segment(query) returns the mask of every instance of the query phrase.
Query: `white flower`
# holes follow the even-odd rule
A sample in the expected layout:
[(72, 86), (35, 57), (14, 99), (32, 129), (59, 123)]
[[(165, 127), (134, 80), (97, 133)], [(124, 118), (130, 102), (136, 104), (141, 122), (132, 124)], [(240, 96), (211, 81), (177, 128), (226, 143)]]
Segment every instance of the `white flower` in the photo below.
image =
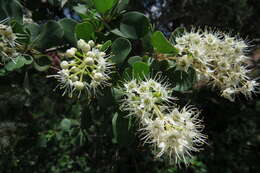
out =
[(230, 100), (234, 101), (236, 94), (241, 93), (250, 99), (251, 93), (256, 91), (257, 84), (255, 84), (250, 87), (246, 87), (250, 79), (248, 75), (249, 70), (246, 69), (246, 61), (248, 58), (244, 53), (248, 47), (244, 41), (220, 32), (200, 31), (196, 32), (192, 31), (193, 32), (187, 32), (183, 35), (176, 38), (177, 46), (180, 50), (179, 57), (176, 57), (176, 66), (178, 70), (188, 71), (186, 70), (190, 67), (196, 71), (198, 79), (204, 80), (213, 87), (219, 88), (222, 96)]
[(93, 48), (89, 47), (91, 46), (83, 40), (78, 40), (78, 46), (82, 51), (76, 54), (77, 48), (71, 48), (67, 50), (67, 60), (65, 60), (60, 63), (61, 69), (56, 75), (52, 75), (48, 76), (57, 78), (60, 83), (58, 86), (61, 89), (65, 89), (63, 94), (68, 93), (70, 97), (77, 92), (79, 98), (82, 90), (86, 90), (89, 95), (96, 94), (99, 88), (111, 85), (108, 81), (110, 79), (109, 75), (112, 71), (113, 64), (109, 62), (109, 57), (99, 56), (105, 54), (98, 49), (96, 49), (92, 42), (90, 42)]
[(88, 51), (86, 55), (89, 57), (93, 57), (94, 58), (95, 57), (95, 53), (91, 51), (89, 51), (89, 53)]
[(232, 103), (234, 100), (234, 95), (236, 92), (237, 91), (233, 88), (225, 88), (227, 89), (223, 90), (221, 96), (222, 96), (227, 99), (231, 101)]
[(193, 62), (193, 58), (187, 55), (182, 55), (184, 56), (179, 57), (177, 61), (177, 69), (182, 70), (186, 72), (187, 72), (190, 66), (192, 66)]
[(91, 49), (90, 45), (87, 43), (82, 39), (78, 40), (77, 44), (78, 48), (82, 50), (82, 51), (86, 53), (87, 52)]
[(94, 80), (98, 82), (102, 81), (104, 77), (102, 73), (96, 72), (98, 73), (94, 73), (93, 78)]
[(77, 90), (81, 90), (84, 89), (84, 83), (79, 81), (75, 81), (73, 84), (74, 86)]
[(91, 66), (94, 65), (94, 61), (92, 57), (87, 57), (83, 59), (85, 60), (84, 61), (86, 64), (87, 65)]
[(198, 120), (198, 112), (196, 109), (189, 107), (184, 107), (180, 112), (177, 108), (173, 108), (170, 113), (165, 113), (164, 116), (158, 117), (154, 120), (146, 121), (146, 123), (143, 123), (144, 127), (142, 130), (144, 135), (144, 142), (149, 144), (153, 144), (158, 150), (157, 157), (160, 157), (164, 155), (169, 157), (173, 162), (177, 164), (183, 160), (187, 165), (191, 156), (191, 152), (195, 152), (200, 150), (200, 146), (205, 143), (206, 136), (201, 133), (203, 127), (200, 120)]
[(203, 127), (198, 119), (199, 112), (195, 108), (189, 107), (185, 107), (179, 111), (179, 109), (174, 106), (172, 107), (167, 104), (172, 100), (171, 94), (171, 90), (169, 90), (167, 84), (151, 79), (147, 79), (143, 81), (132, 80), (128, 82), (124, 83), (124, 90), (126, 98), (123, 101), (121, 108), (126, 111), (130, 111), (128, 116), (133, 116), (137, 118), (141, 126), (140, 130), (143, 137), (142, 139), (144, 143), (151, 144), (156, 148), (156, 157), (166, 156), (170, 158), (173, 162), (177, 164), (182, 161), (188, 164), (188, 160), (191, 156), (191, 152), (195, 151), (199, 151), (199, 146), (205, 142), (206, 136), (201, 133)]
[(91, 41), (88, 41), (88, 44), (92, 47), (96, 46), (95, 45), (94, 41), (93, 40), (89, 40)]
[(66, 56), (71, 57), (75, 56), (75, 54), (77, 51), (77, 49), (73, 47), (73, 48), (68, 49), (66, 52)]
[(66, 61), (62, 61), (60, 64), (61, 68), (64, 69), (68, 69), (69, 67), (69, 63)]
[(18, 47), (20, 45), (17, 40), (22, 37), (19, 35), (13, 32), (12, 27), (5, 24), (7, 21), (7, 19), (4, 20), (0, 21), (0, 62), (3, 63), (7, 62), (11, 60), (14, 62), (15, 62), (15, 58), (19, 56), (20, 55), (24, 55)]

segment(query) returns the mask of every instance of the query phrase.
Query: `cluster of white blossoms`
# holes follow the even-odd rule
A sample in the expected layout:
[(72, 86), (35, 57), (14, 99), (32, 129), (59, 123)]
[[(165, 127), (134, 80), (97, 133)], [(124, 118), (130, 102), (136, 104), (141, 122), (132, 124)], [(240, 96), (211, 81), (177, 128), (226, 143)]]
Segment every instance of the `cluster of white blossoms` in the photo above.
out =
[(247, 62), (248, 58), (245, 54), (248, 50), (248, 46), (243, 40), (232, 37), (226, 34), (217, 32), (201, 31), (193, 31), (184, 33), (185, 34), (181, 36), (176, 38), (176, 47), (180, 50), (179, 57), (176, 57), (176, 63), (177, 69), (187, 71), (190, 67), (197, 71), (199, 81), (200, 80), (205, 80), (212, 86), (220, 89), (221, 95), (233, 102), (236, 94), (241, 93), (250, 98), (253, 92), (255, 92), (258, 85), (255, 80), (251, 80), (248, 76), (249, 71), (247, 67)]
[(9, 61), (10, 59), (12, 60), (19, 55), (19, 54), (16, 49), (16, 47), (18, 44), (16, 40), (18, 38), (16, 34), (15, 34), (10, 26), (3, 24), (8, 20), (2, 20), (4, 21), (0, 21), (0, 56), (3, 62)]
[(158, 80), (149, 79), (142, 81), (132, 80), (124, 84), (125, 98), (122, 105), (122, 109), (129, 112), (129, 116), (134, 116), (139, 120), (141, 128), (140, 129), (144, 143), (152, 144), (155, 149), (157, 157), (168, 156), (173, 163), (178, 164), (183, 161), (187, 165), (191, 156), (191, 152), (200, 150), (199, 146), (205, 143), (206, 136), (202, 134), (203, 126), (198, 118), (199, 114), (198, 110), (190, 106), (180, 109), (176, 106), (170, 106), (170, 102), (175, 99), (171, 95), (171, 91), (167, 84), (163, 84)]
[(69, 97), (73, 97), (72, 96), (74, 92), (78, 92), (78, 98), (84, 89), (90, 95), (96, 93), (99, 87), (109, 86), (108, 80), (110, 79), (109, 75), (112, 71), (113, 64), (109, 62), (109, 58), (105, 53), (99, 49), (103, 46), (99, 44), (97, 46), (91, 39), (88, 43), (81, 39), (77, 43), (77, 48), (71, 48), (67, 50), (65, 55), (67, 60), (62, 61), (60, 64), (61, 69), (54, 75), (48, 76), (57, 78), (60, 83), (58, 86), (60, 89), (64, 89), (64, 94), (68, 93)]

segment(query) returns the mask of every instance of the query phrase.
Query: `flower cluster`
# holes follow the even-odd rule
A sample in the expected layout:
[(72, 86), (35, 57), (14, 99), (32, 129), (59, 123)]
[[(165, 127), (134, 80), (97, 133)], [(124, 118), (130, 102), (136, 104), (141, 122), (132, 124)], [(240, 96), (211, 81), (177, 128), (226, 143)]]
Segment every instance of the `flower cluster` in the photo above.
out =
[(248, 58), (245, 54), (248, 49), (248, 47), (244, 41), (240, 39), (235, 38), (223, 33), (204, 31), (206, 32), (196, 31), (198, 32), (193, 31), (176, 38), (176, 47), (180, 50), (179, 57), (176, 58), (177, 69), (187, 71), (189, 67), (195, 69), (198, 75), (198, 79), (205, 80), (212, 86), (217, 88), (221, 90), (221, 95), (231, 101), (234, 101), (235, 95), (241, 93), (250, 98), (252, 93), (256, 91), (257, 84), (256, 81), (249, 79), (248, 74), (249, 70), (247, 68), (246, 62)]
[(16, 40), (18, 38), (16, 34), (13, 31), (11, 27), (12, 26), (5, 25), (6, 20), (0, 22), (0, 56), (3, 62), (7, 61), (11, 59), (12, 60), (20, 54), (16, 51), (16, 46), (18, 46), (18, 44)]
[(60, 89), (64, 89), (63, 95), (67, 93), (71, 98), (74, 92), (78, 92), (78, 98), (83, 90), (87, 91), (89, 95), (97, 93), (98, 87), (108, 86), (109, 84), (108, 80), (110, 79), (109, 75), (112, 71), (113, 64), (109, 62), (109, 59), (105, 52), (101, 51), (100, 49), (102, 45), (96, 45), (91, 39), (88, 43), (81, 39), (77, 43), (77, 48), (71, 48), (66, 51), (66, 56), (67, 60), (62, 61), (60, 64), (61, 69), (54, 75), (48, 76), (57, 78), (60, 83), (58, 86)]
[(203, 129), (201, 122), (198, 118), (199, 112), (194, 108), (190, 106), (180, 109), (176, 106), (170, 106), (170, 102), (174, 99), (171, 95), (171, 90), (169, 89), (167, 84), (163, 84), (156, 80), (151, 79), (144, 81), (140, 81), (132, 80), (124, 84), (124, 89), (126, 97), (122, 105), (123, 110), (129, 111), (129, 115), (134, 116), (139, 120), (141, 126), (140, 130), (143, 137), (144, 143), (148, 143), (153, 145), (157, 152), (156, 156), (160, 157), (164, 155), (169, 157), (171, 162), (178, 164), (181, 162), (188, 163), (192, 151), (199, 151), (199, 146), (205, 142), (206, 136), (201, 133)]

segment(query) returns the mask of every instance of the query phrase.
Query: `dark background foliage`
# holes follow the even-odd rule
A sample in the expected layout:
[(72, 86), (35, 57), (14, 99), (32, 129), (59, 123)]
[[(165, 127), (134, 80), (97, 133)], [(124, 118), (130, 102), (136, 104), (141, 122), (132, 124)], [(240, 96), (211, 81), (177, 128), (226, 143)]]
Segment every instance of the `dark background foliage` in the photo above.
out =
[[(8, 148), (1, 149), (0, 158), (0, 173), (7, 173), (19, 172), (24, 173), (32, 172), (39, 173), (52, 172), (56, 173), (109, 172), (127, 173), (137, 172), (176, 173), (187, 172), (202, 173), (206, 172), (243, 173), (260, 172), (260, 99), (259, 95), (250, 101), (240, 96), (234, 104), (222, 98), (208, 88), (196, 90), (191, 94), (178, 94), (182, 99), (181, 103), (190, 102), (203, 111), (201, 115), (205, 123), (205, 131), (208, 135), (208, 143), (200, 153), (195, 153), (195, 158), (189, 168), (182, 167), (178, 168), (160, 160), (155, 160), (150, 151), (149, 147), (141, 145), (138, 135), (135, 131), (135, 122), (129, 127), (129, 120), (121, 116), (117, 117), (119, 131), (116, 140), (113, 131), (113, 122), (116, 103), (109, 88), (102, 97), (94, 99), (90, 107), (82, 107), (88, 100), (78, 100), (61, 97), (61, 91), (57, 90), (53, 93), (56, 83), (52, 80), (45, 78), (49, 72), (38, 73), (35, 69), (28, 69), (27, 72), (17, 71), (0, 78), (0, 122), (15, 122), (16, 126), (15, 133), (11, 132)], [(257, 61), (258, 61), (257, 46), (260, 36), (260, 1), (256, 0), (130, 0), (129, 10), (136, 10), (147, 14), (156, 28), (168, 35), (176, 28), (180, 26), (190, 27), (215, 27), (228, 32), (240, 34), (242, 38), (248, 38), (255, 45), (252, 49), (252, 66), (256, 67), (254, 77), (259, 77)], [(62, 9), (52, 1), (39, 1), (23, 0), (22, 4), (32, 12), (32, 18), (40, 24), (52, 19), (58, 20), (65, 17), (81, 20), (69, 6), (78, 3), (72, 0)], [(128, 127), (128, 129), (124, 129), (119, 126)]]

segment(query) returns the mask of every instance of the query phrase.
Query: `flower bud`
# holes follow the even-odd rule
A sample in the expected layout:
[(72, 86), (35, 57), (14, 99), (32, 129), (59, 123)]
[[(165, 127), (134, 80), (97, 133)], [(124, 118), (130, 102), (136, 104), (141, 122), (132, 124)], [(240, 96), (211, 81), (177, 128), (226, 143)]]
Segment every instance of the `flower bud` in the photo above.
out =
[(74, 82), (78, 80), (79, 79), (78, 76), (74, 75), (71, 77), (72, 82), (73, 81)]
[(75, 81), (73, 84), (76, 89), (78, 90), (82, 90), (84, 87), (84, 83), (79, 81)]
[(69, 67), (69, 63), (67, 61), (63, 61), (60, 63), (60, 67), (63, 69), (68, 69)]
[(77, 43), (78, 48), (82, 49), (80, 48), (84, 47), (85, 44), (88, 44), (82, 39), (78, 40)]
[(100, 81), (103, 79), (103, 74), (99, 72), (93, 74), (95, 75), (93, 76), (94, 80), (99, 82)]
[(95, 45), (94, 41), (92, 40), (91, 40), (87, 43), (92, 47), (96, 46)]
[(87, 51), (87, 56), (90, 57), (95, 57), (95, 53), (91, 51), (89, 51), (88, 53)]
[(90, 66), (94, 65), (94, 61), (93, 58), (89, 57), (88, 57), (84, 58), (84, 60), (85, 64)]
[(105, 57), (106, 55), (106, 53), (104, 52), (100, 52), (99, 55), (101, 57)]
[(76, 67), (74, 65), (71, 69), (70, 67), (71, 72), (75, 73), (79, 71), (80, 70)]
[(80, 39), (77, 43), (79, 50), (80, 48), (83, 52), (87, 53), (91, 48), (90, 45), (86, 43), (83, 39)]
[(66, 56), (71, 57), (75, 56), (75, 54), (77, 50), (77, 49), (73, 47), (73, 48), (68, 49), (66, 52)]

